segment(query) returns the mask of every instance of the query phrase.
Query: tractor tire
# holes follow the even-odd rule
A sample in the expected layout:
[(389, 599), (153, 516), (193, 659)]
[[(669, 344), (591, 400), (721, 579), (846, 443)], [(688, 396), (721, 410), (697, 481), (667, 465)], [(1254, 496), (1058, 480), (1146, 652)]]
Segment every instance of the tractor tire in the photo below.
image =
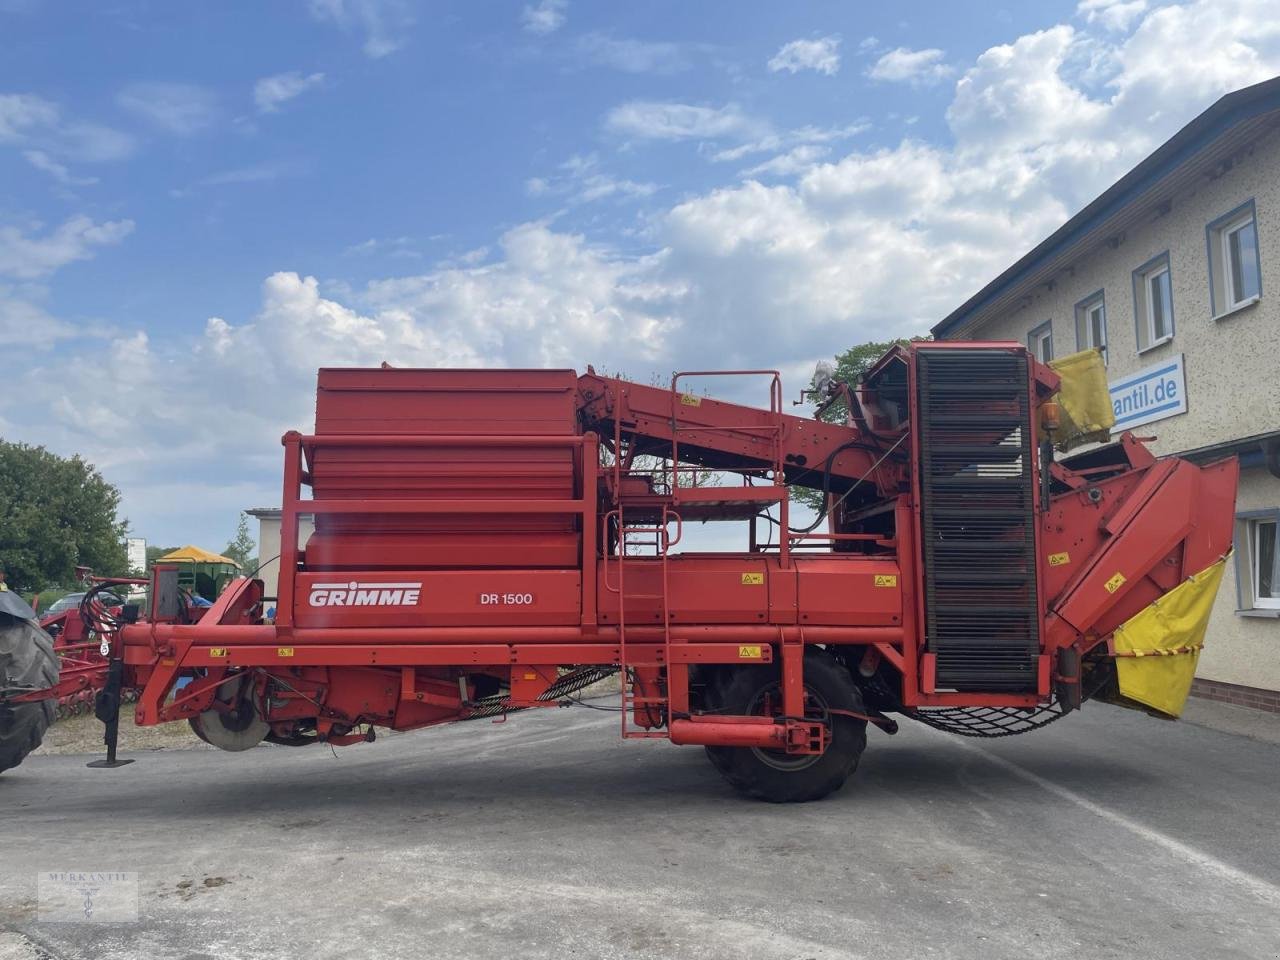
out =
[[(41, 689), (56, 685), (59, 678), (59, 660), (54, 650), (52, 639), (35, 622), (0, 615), (0, 675), (5, 686)], [(58, 703), (56, 697), (40, 701), (0, 706), (0, 772), (18, 766), (30, 752), (39, 746), (45, 732), (54, 721)]]
[[(862, 696), (848, 671), (823, 650), (807, 648), (804, 657), (804, 678), (807, 705), (806, 716), (827, 719), (832, 734), (827, 750), (819, 756), (800, 756), (756, 748), (706, 747), (709, 761), (736, 790), (747, 796), (773, 803), (791, 803), (818, 800), (839, 789), (855, 770), (866, 745), (866, 721), (826, 711), (831, 709), (865, 713)], [(736, 667), (724, 672), (708, 690), (711, 712), (722, 715), (759, 715), (767, 696), (779, 697), (780, 672), (777, 665)]]

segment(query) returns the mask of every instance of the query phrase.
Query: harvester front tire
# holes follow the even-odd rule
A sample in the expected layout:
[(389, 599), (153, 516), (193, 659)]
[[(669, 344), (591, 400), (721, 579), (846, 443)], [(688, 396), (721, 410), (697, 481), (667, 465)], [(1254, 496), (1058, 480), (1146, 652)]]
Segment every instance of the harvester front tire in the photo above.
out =
[[(0, 615), (0, 671), (10, 686), (42, 689), (56, 685), (59, 678), (59, 660), (54, 650), (52, 638), (34, 622)], [(54, 721), (58, 703), (55, 697), (42, 701), (0, 706), (0, 772), (18, 766), (30, 752), (39, 746), (45, 732)]]
[[(712, 764), (739, 793), (775, 804), (816, 801), (841, 788), (855, 770), (866, 745), (866, 721), (826, 711), (830, 709), (864, 713), (863, 698), (846, 669), (823, 651), (811, 648), (804, 653), (804, 685), (815, 716), (821, 716), (830, 723), (831, 739), (826, 751), (818, 757), (789, 756), (779, 752), (747, 748), (709, 747), (705, 750)], [(714, 712), (725, 715), (750, 715), (759, 713), (762, 697), (779, 695), (779, 672), (776, 665), (735, 668), (724, 673), (708, 692)]]
[(217, 696), (229, 706), (228, 710), (209, 709), (189, 719), (189, 724), (198, 737), (206, 743), (225, 751), (239, 752), (253, 748), (263, 741), (271, 732), (270, 725), (263, 719), (257, 704), (240, 689), (244, 676), (237, 675), (220, 685)]

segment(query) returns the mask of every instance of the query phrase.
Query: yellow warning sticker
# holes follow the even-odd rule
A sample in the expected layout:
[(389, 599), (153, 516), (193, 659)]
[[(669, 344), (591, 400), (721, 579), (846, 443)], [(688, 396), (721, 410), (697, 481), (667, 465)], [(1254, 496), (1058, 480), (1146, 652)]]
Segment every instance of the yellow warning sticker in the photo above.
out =
[(748, 572), (741, 575), (741, 583), (744, 585), (762, 585), (764, 582), (764, 574), (761, 572)]
[(762, 649), (760, 645), (739, 645), (738, 652), (739, 659), (761, 659), (762, 653)]
[(1068, 552), (1061, 552), (1048, 555), (1048, 564), (1052, 567), (1066, 565), (1070, 563), (1070, 557)]
[(897, 587), (898, 582), (898, 578), (896, 574), (879, 574), (874, 576), (874, 587), (886, 587), (890, 588)]
[(1106, 590), (1110, 593), (1114, 594), (1127, 580), (1121, 572), (1116, 572), (1104, 585)]
[(294, 657), (294, 647), (280, 647), (276, 649), (278, 657)]
[(684, 393), (680, 395), (680, 401), (682, 405), (689, 406), (700, 406), (702, 401), (701, 397), (692, 394)]
[(226, 658), (228, 654), (227, 648), (210, 648), (209, 655), (212, 658)]

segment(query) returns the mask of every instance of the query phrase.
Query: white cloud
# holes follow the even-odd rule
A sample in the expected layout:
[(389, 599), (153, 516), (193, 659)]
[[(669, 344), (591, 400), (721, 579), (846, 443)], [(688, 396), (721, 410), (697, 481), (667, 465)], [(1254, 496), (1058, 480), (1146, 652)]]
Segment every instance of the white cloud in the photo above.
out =
[[(51, 164), (64, 160), (79, 162), (102, 162), (122, 159), (133, 153), (134, 143), (128, 135), (98, 124), (65, 118), (59, 106), (50, 100), (31, 94), (0, 94), (0, 143), (25, 147), (30, 152), (41, 155)], [(46, 172), (53, 172), (48, 165), (41, 167), (41, 160), (28, 158), (29, 162)]]
[(522, 21), (525, 31), (542, 36), (556, 32), (565, 22), (568, 4), (567, 0), (542, 0), (535, 5), (526, 5), (523, 10)]
[(638, 40), (633, 38), (616, 38), (606, 33), (592, 32), (578, 38), (575, 44), (576, 55), (587, 64), (607, 67), (627, 73), (640, 74), (649, 73), (670, 74), (688, 70), (691, 66), (691, 54), (705, 48), (671, 42)]
[[(593, 362), (643, 378), (651, 371), (714, 367), (812, 369), (812, 362), (861, 341), (923, 332), (1223, 93), (1280, 72), (1280, 24), (1266, 17), (1267, 5), (1246, 0), (1198, 0), (1144, 13), (1123, 36), (1100, 24), (1058, 25), (991, 48), (962, 70), (946, 119), (951, 131), (945, 142), (906, 141), (870, 148), (818, 130), (777, 132), (738, 110), (641, 101), (619, 108), (608, 129), (636, 139), (724, 140), (706, 155), (723, 162), (728, 184), (646, 212), (639, 231), (626, 239), (644, 250), (616, 250), (543, 222), (519, 224), (488, 249), (349, 291), (288, 270), (268, 277), (254, 316), (211, 319), (199, 336), (120, 334), (104, 345), (69, 344), (18, 374), (4, 416), (27, 438), (101, 458), (141, 519), (185, 476), (234, 477), (273, 498), (279, 474), (278, 436), (285, 428), (308, 427), (313, 412), (315, 367), (337, 364), (577, 366)], [(65, 231), (25, 229), (10, 269), (38, 279), (9, 281), (29, 323), (40, 303), (15, 287), (45, 280), (53, 266), (97, 249), (82, 224)], [(587, 156), (542, 178), (547, 194), (602, 172)], [(1110, 65), (1105, 80), (1084, 79), (1081, 70), (1097, 54)], [(120, 418), (107, 436), (89, 428), (101, 408)], [(753, 162), (771, 181), (735, 180), (736, 170)], [(28, 248), (39, 240), (61, 251), (42, 256)]]
[(140, 82), (126, 85), (116, 96), (117, 103), (126, 110), (139, 116), (165, 131), (180, 136), (194, 135), (212, 127), (218, 116), (217, 97), (210, 89), (190, 84), (171, 82)]
[(127, 134), (101, 124), (82, 122), (69, 122), (60, 127), (45, 143), (46, 148), (76, 162), (97, 163), (126, 159), (135, 151), (134, 139)]
[[(407, 236), (385, 238), (369, 238), (358, 243), (347, 246), (343, 251), (343, 256), (368, 256), (379, 255), (400, 259), (419, 259), (422, 255), (417, 248), (418, 242), (415, 238)], [(429, 239), (441, 239), (437, 237)]]
[(51, 127), (59, 121), (59, 112), (55, 104), (39, 96), (28, 94), (0, 94), (0, 142), (19, 142), (26, 138), (35, 130)]
[(303, 93), (324, 83), (325, 75), (321, 71), (305, 75), (298, 71), (290, 71), (262, 78), (254, 86), (254, 99), (259, 111), (265, 113), (277, 112), (282, 104), (299, 96)]
[(648, 197), (658, 190), (657, 184), (635, 181), (613, 175), (602, 169), (598, 155), (594, 153), (585, 155), (575, 155), (560, 165), (557, 176), (535, 177), (526, 180), (525, 187), (526, 194), (532, 197), (553, 196), (566, 198), (570, 204), (588, 203), (608, 198), (629, 199)]
[(1077, 8), (1077, 13), (1085, 18), (1088, 23), (1100, 23), (1109, 29), (1119, 31), (1126, 31), (1134, 20), (1148, 9), (1147, 0), (1081, 0)]
[(332, 23), (344, 31), (361, 33), (364, 37), (362, 48), (366, 56), (378, 60), (401, 48), (407, 41), (408, 30), (414, 19), (411, 7), (403, 0), (309, 0), (309, 12), (316, 21)]
[(771, 72), (787, 71), (794, 74), (804, 70), (810, 70), (830, 76), (834, 75), (838, 72), (840, 64), (839, 46), (842, 39), (833, 35), (811, 40), (805, 39), (797, 39), (786, 44), (766, 63)]
[(171, 189), (168, 194), (175, 199), (185, 199), (199, 192), (200, 188), (263, 183), (267, 183), (308, 173), (312, 167), (311, 162), (306, 160), (284, 159), (282, 160), (270, 160), (222, 170), (204, 176), (189, 186)]
[(772, 176), (792, 176), (808, 170), (830, 153), (830, 147), (813, 144), (805, 144), (791, 149), (743, 171), (741, 176), (749, 178), (767, 175)]
[(638, 139), (663, 140), (710, 139), (749, 134), (759, 128), (760, 124), (746, 116), (734, 103), (718, 108), (674, 102), (647, 101), (637, 100), (622, 104), (610, 110), (605, 120), (605, 126), (611, 132)]
[(28, 231), (12, 224), (0, 225), (0, 345), (22, 345), (39, 350), (46, 350), (57, 341), (86, 333), (84, 329), (49, 314), (40, 304), (47, 296), (46, 281), (61, 268), (73, 262), (91, 258), (99, 248), (118, 244), (133, 231), (134, 223), (127, 220), (97, 223), (85, 216), (76, 216), (54, 229), (40, 234), (43, 225), (33, 223)]
[(939, 82), (952, 74), (954, 69), (943, 62), (944, 52), (938, 49), (911, 50), (899, 47), (882, 55), (868, 71), (868, 76), (876, 80), (924, 85)]
[(304, 173), (311, 167), (307, 162), (292, 160), (276, 160), (247, 165), (218, 172), (202, 178), (198, 184), (204, 186), (218, 186), (238, 184), (269, 182)]
[(790, 150), (798, 146), (832, 143), (850, 139), (869, 129), (871, 125), (864, 120), (853, 123), (829, 128), (808, 126), (777, 133), (770, 133), (760, 138), (717, 151), (710, 156), (712, 160), (718, 162), (734, 162), (752, 154)]
[[(82, 332), (75, 326), (50, 315), (33, 301), (42, 295), (42, 291), (19, 290), (12, 286), (0, 282), (0, 347), (19, 347), (28, 352), (33, 349), (45, 351), (58, 342), (69, 339)], [(0, 433), (4, 433), (3, 418), (0, 416)]]
[(50, 175), (58, 182), (66, 186), (88, 186), (99, 182), (97, 177), (79, 177), (72, 175), (66, 165), (54, 160), (45, 150), (23, 150), (23, 157), (35, 168)]
[[(652, 360), (674, 320), (670, 312), (671, 297), (680, 295), (654, 279), (651, 259), (620, 257), (592, 246), (581, 236), (554, 232), (542, 223), (527, 223), (503, 234), (497, 262), (443, 267), (423, 274), (376, 282), (346, 303), (324, 293), (317, 279), (282, 270), (263, 281), (260, 309), (243, 323), (212, 316), (196, 336), (152, 338), (140, 331), (117, 335), (111, 342), (27, 366), (13, 389), (23, 390), (23, 430), (55, 449), (79, 450), (126, 490), (126, 511), (145, 517), (153, 513), (147, 494), (185, 476), (233, 476), (242, 483), (269, 477), (261, 486), (278, 496), (279, 436), (287, 429), (309, 426), (313, 414), (316, 369), (321, 366), (376, 366), (384, 360), (399, 366), (572, 365), (587, 356)], [(99, 434), (98, 416), (108, 410), (112, 429)], [(71, 364), (78, 376), (68, 377), (61, 364)]]
[(60, 268), (74, 261), (92, 258), (98, 247), (117, 244), (134, 230), (134, 221), (126, 220), (97, 223), (83, 215), (71, 218), (45, 236), (30, 236), (13, 224), (0, 224), (0, 276), (21, 280), (33, 280), (45, 278)]

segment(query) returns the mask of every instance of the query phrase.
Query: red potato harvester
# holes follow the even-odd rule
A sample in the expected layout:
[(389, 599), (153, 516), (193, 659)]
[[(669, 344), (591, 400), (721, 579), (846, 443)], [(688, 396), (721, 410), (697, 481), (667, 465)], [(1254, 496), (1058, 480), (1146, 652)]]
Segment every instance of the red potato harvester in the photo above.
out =
[[(621, 736), (704, 746), (714, 767), (746, 794), (772, 801), (811, 801), (839, 788), (858, 764), (869, 724), (892, 734), (895, 713), (967, 736), (998, 736), (1035, 729), (1096, 698), (1176, 716), (1185, 699), (1231, 537), (1237, 469), (1234, 459), (1203, 467), (1175, 458), (1156, 458), (1132, 436), (1057, 458), (1055, 441), (1111, 423), (1076, 423), (1082, 403), (1109, 411), (1104, 378), (1077, 383), (1012, 343), (923, 342), (892, 349), (856, 385), (830, 384), (820, 409), (844, 402), (845, 425), (785, 414), (777, 372), (679, 373), (667, 389), (569, 370), (324, 369), (319, 372), (315, 432), (286, 434), (278, 597), (266, 598), (260, 579), (236, 579), (206, 612), (183, 603), (173, 566), (156, 565), (144, 618), (134, 606), (94, 629), (111, 647), (97, 706), (113, 764), (121, 692), (136, 689), (138, 725), (187, 720), (204, 739), (221, 748), (366, 742), (378, 725), (399, 730), (576, 703), (575, 693), (614, 673), (620, 675)], [(692, 523), (751, 520), (749, 541), (741, 552), (676, 552), (684, 528)], [(748, 378), (768, 387), (768, 410), (690, 393), (710, 376)], [(826, 508), (808, 531), (790, 525), (789, 487), (821, 490)], [(59, 695), (58, 687), (8, 684), (5, 709), (22, 711)], [(316, 532), (298, 548), (298, 515), (313, 514)]]

